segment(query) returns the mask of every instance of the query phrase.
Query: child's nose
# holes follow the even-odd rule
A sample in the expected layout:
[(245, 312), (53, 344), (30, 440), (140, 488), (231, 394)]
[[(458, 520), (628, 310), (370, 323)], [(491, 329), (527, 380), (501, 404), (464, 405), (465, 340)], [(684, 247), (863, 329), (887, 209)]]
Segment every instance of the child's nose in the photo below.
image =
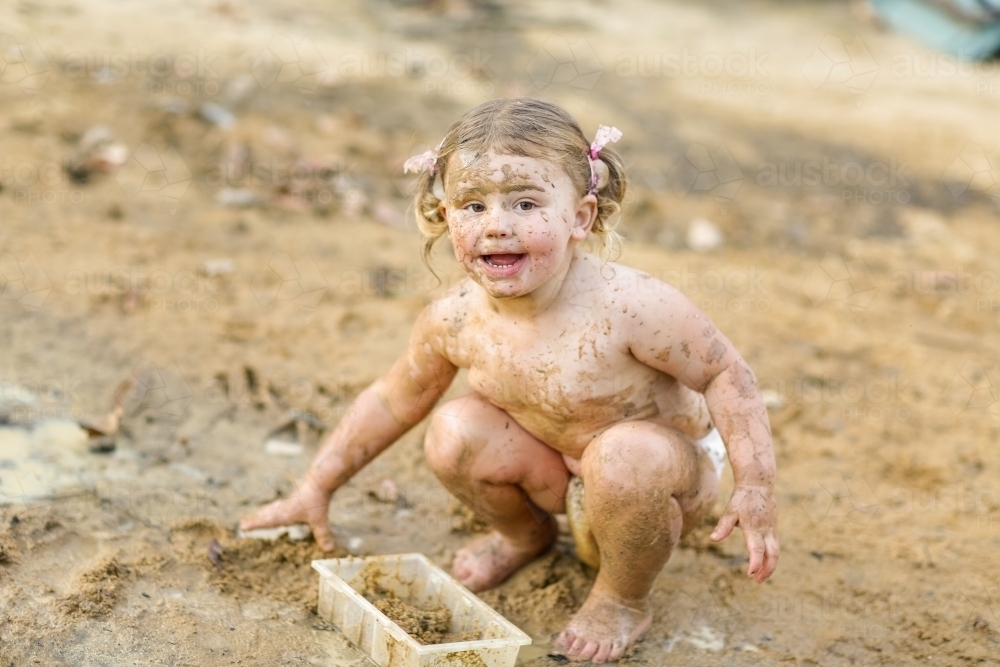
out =
[(488, 217), (485, 232), (485, 236), (492, 238), (505, 238), (511, 236), (513, 231), (508, 218), (507, 212), (499, 208), (493, 208)]

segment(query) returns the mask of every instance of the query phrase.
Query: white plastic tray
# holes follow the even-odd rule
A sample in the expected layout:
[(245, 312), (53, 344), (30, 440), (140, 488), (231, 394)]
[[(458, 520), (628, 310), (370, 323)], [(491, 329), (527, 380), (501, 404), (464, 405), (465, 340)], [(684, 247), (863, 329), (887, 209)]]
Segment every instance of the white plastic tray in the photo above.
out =
[[(532, 643), (531, 638), (487, 605), (420, 553), (398, 555), (316, 560), (311, 564), (320, 574), (318, 614), (338, 627), (350, 641), (380, 667), (514, 667), (520, 646)], [(381, 590), (390, 592), (403, 601), (420, 606), (443, 604), (452, 614), (452, 632), (480, 632), (483, 639), (445, 644), (422, 645), (377, 609), (364, 597)]]

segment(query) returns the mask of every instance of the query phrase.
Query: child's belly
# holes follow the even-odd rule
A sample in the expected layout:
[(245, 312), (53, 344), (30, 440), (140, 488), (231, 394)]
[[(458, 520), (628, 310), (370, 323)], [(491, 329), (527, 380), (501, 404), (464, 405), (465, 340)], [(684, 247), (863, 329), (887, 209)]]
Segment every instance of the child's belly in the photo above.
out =
[[(507, 412), (522, 428), (569, 459), (579, 459), (589, 443), (611, 426), (627, 421), (648, 420), (676, 429), (696, 440), (711, 431), (711, 421), (703, 395), (684, 386), (671, 377), (647, 367), (641, 367), (637, 372), (616, 374), (617, 381), (611, 383), (591, 382), (562, 385), (549, 381), (523, 386), (517, 382), (501, 382), (475, 368), (470, 368), (468, 378), (471, 388), (493, 404)], [(573, 473), (574, 463), (568, 460), (567, 465)]]

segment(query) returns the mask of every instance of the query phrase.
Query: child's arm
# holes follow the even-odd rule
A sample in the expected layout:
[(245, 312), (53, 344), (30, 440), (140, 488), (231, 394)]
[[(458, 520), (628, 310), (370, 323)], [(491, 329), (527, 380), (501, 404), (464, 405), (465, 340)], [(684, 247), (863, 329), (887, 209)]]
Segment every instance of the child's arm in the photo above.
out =
[(317, 543), (325, 550), (332, 550), (335, 545), (327, 518), (329, 502), (334, 491), (346, 482), (358, 471), (427, 415), (454, 378), (457, 368), (441, 354), (436, 329), (435, 304), (423, 311), (415, 324), (407, 350), (399, 357), (389, 371), (357, 396), (333, 431), (324, 441), (295, 492), (287, 498), (273, 502), (241, 520), (240, 528), (245, 530), (305, 522), (311, 526)]
[(737, 524), (743, 530), (750, 556), (748, 575), (762, 582), (774, 572), (778, 561), (777, 510), (774, 494), (776, 467), (768, 415), (751, 369), (730, 342), (691, 301), (671, 286), (661, 283), (654, 289), (642, 291), (630, 308), (638, 307), (638, 315), (630, 320), (630, 348), (633, 355), (642, 362), (674, 377), (687, 386), (704, 394), (713, 421), (726, 445), (734, 476), (735, 488), (723, 515), (712, 534), (712, 540), (720, 541), (729, 535)]

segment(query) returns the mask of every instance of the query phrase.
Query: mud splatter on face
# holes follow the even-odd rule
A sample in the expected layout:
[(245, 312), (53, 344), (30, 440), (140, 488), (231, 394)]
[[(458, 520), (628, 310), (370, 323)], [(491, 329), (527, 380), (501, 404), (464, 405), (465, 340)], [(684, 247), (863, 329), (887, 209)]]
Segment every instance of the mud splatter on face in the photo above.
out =
[[(470, 276), (496, 298), (526, 295), (556, 276), (565, 276), (570, 264), (574, 245), (581, 237), (574, 231), (581, 199), (569, 176), (556, 163), (514, 155), (488, 153), (474, 157), (459, 151), (456, 159), (448, 160), (451, 170), (446, 179), (447, 208), (445, 215), (456, 258)], [(499, 262), (514, 262), (519, 268), (508, 271), (497, 269)], [(557, 185), (554, 190), (546, 186)]]

